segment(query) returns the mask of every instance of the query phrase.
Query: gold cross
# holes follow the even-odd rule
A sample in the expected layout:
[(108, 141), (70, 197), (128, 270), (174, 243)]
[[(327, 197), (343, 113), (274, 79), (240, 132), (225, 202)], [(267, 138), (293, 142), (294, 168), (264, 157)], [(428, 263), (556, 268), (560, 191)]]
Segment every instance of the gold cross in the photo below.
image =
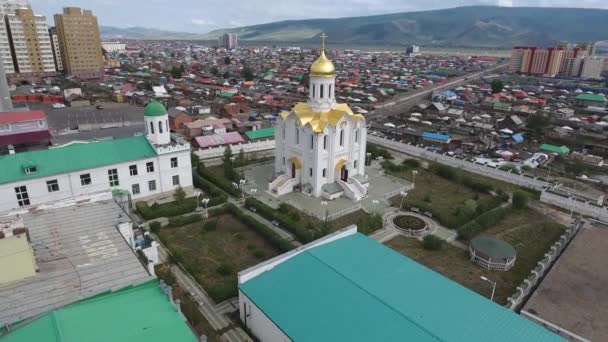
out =
[(322, 43), (322, 50), (326, 49), (325, 48), (325, 38), (327, 38), (327, 37), (324, 32), (323, 32), (320, 37), (321, 37)]

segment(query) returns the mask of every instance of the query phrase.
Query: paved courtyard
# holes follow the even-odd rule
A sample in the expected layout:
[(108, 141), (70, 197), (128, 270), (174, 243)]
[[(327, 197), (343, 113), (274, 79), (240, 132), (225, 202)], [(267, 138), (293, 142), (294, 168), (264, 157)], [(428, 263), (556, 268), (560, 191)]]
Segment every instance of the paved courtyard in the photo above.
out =
[[(327, 210), (328, 216), (332, 219), (362, 208), (369, 212), (375, 212), (380, 213), (386, 208), (390, 206), (387, 200), (388, 198), (399, 194), (399, 192), (410, 190), (412, 187), (411, 183), (405, 181), (388, 175), (383, 175), (382, 171), (375, 167), (367, 167), (366, 172), (370, 183), (368, 196), (357, 204), (347, 198), (340, 198), (332, 201), (328, 201)], [(325, 209), (321, 204), (322, 199), (307, 196), (301, 193), (290, 193), (277, 198), (267, 191), (269, 182), (271, 181), (273, 173), (273, 162), (245, 167), (243, 171), (248, 183), (245, 187), (246, 192), (251, 193), (251, 189), (257, 189), (254, 195), (258, 199), (275, 208), (281, 203), (287, 203), (307, 213), (320, 218), (324, 217)], [(379, 201), (374, 205), (373, 200)]]

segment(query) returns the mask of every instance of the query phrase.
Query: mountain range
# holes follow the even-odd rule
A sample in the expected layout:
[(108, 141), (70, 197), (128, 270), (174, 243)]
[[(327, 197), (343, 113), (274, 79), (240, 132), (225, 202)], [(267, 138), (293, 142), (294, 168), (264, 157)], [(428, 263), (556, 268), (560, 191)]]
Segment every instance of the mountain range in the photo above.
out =
[(139, 28), (120, 29), (105, 27), (101, 29), (103, 37), (119, 37), (138, 39), (174, 39), (215, 40), (223, 33), (237, 33), (241, 41), (305, 43), (317, 42), (322, 31), (328, 35), (328, 43), (337, 42), (350, 45), (405, 45), (414, 44), (430, 47), (490, 47), (503, 48), (515, 45), (551, 45), (562, 41), (579, 42), (589, 42), (608, 39), (608, 10), (594, 9), (559, 8), (471, 6), (446, 9), (359, 17), (328, 19), (292, 20), (235, 28), (216, 30), (206, 34), (198, 34)]

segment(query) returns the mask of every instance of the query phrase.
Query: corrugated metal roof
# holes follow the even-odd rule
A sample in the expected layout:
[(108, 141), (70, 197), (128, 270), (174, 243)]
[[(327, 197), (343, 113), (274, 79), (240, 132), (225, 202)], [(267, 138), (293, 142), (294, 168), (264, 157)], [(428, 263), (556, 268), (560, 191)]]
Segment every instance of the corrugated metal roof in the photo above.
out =
[(570, 149), (566, 146), (558, 146), (547, 144), (543, 144), (540, 146), (540, 150), (552, 152), (560, 154), (566, 154), (570, 152)]
[(245, 141), (241, 135), (237, 132), (229, 132), (222, 134), (216, 134), (204, 136), (199, 136), (194, 138), (197, 144), (200, 148), (204, 148), (216, 146), (221, 145), (230, 144), (241, 143)]
[(42, 120), (46, 120), (46, 115), (44, 111), (40, 110), (33, 110), (35, 111), (15, 112), (8, 112), (0, 113), (0, 124), (12, 123), (28, 121)]
[[(111, 165), (129, 161), (143, 159), (155, 156), (157, 154), (144, 135), (120, 139), (86, 143), (77, 143), (62, 147), (13, 154), (0, 156), (0, 165), (2, 165), (2, 172), (0, 172), (0, 184), (43, 177), (81, 170), (85, 170), (107, 165)], [(36, 166), (37, 172), (26, 174), (23, 168), (27, 166)]]
[(245, 132), (246, 136), (251, 140), (266, 138), (274, 137), (275, 135), (275, 129), (276, 128), (272, 127), (271, 128), (267, 128), (259, 129), (252, 131)]
[(428, 132), (423, 132), (422, 137), (424, 138), (447, 142), (451, 139), (450, 136), (436, 133)]
[(240, 285), (240, 290), (249, 298), (293, 341), (347, 341), (352, 342), (417, 341), (472, 342), (565, 341), (560, 337), (495, 303), (361, 234), (356, 234), (308, 250), (290, 258), (272, 269)]
[(142, 342), (196, 342), (197, 338), (193, 334), (182, 317), (175, 309), (159, 286), (157, 280), (152, 280), (146, 283), (114, 292), (110, 292), (58, 309), (47, 314), (22, 327), (16, 329), (2, 338), (2, 342), (28, 342), (32, 341), (61, 342), (83, 341), (94, 342), (117, 341)]
[(605, 97), (605, 96), (597, 94), (580, 94), (576, 96), (576, 100), (592, 101), (599, 102), (605, 102), (607, 101)]

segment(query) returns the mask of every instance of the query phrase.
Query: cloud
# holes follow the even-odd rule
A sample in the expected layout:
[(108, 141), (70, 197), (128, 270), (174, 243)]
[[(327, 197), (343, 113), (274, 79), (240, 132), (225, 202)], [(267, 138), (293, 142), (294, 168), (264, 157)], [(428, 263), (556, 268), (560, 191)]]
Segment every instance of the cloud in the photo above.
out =
[(215, 25), (214, 21), (203, 19), (191, 19), (191, 23), (198, 26), (210, 26)]

